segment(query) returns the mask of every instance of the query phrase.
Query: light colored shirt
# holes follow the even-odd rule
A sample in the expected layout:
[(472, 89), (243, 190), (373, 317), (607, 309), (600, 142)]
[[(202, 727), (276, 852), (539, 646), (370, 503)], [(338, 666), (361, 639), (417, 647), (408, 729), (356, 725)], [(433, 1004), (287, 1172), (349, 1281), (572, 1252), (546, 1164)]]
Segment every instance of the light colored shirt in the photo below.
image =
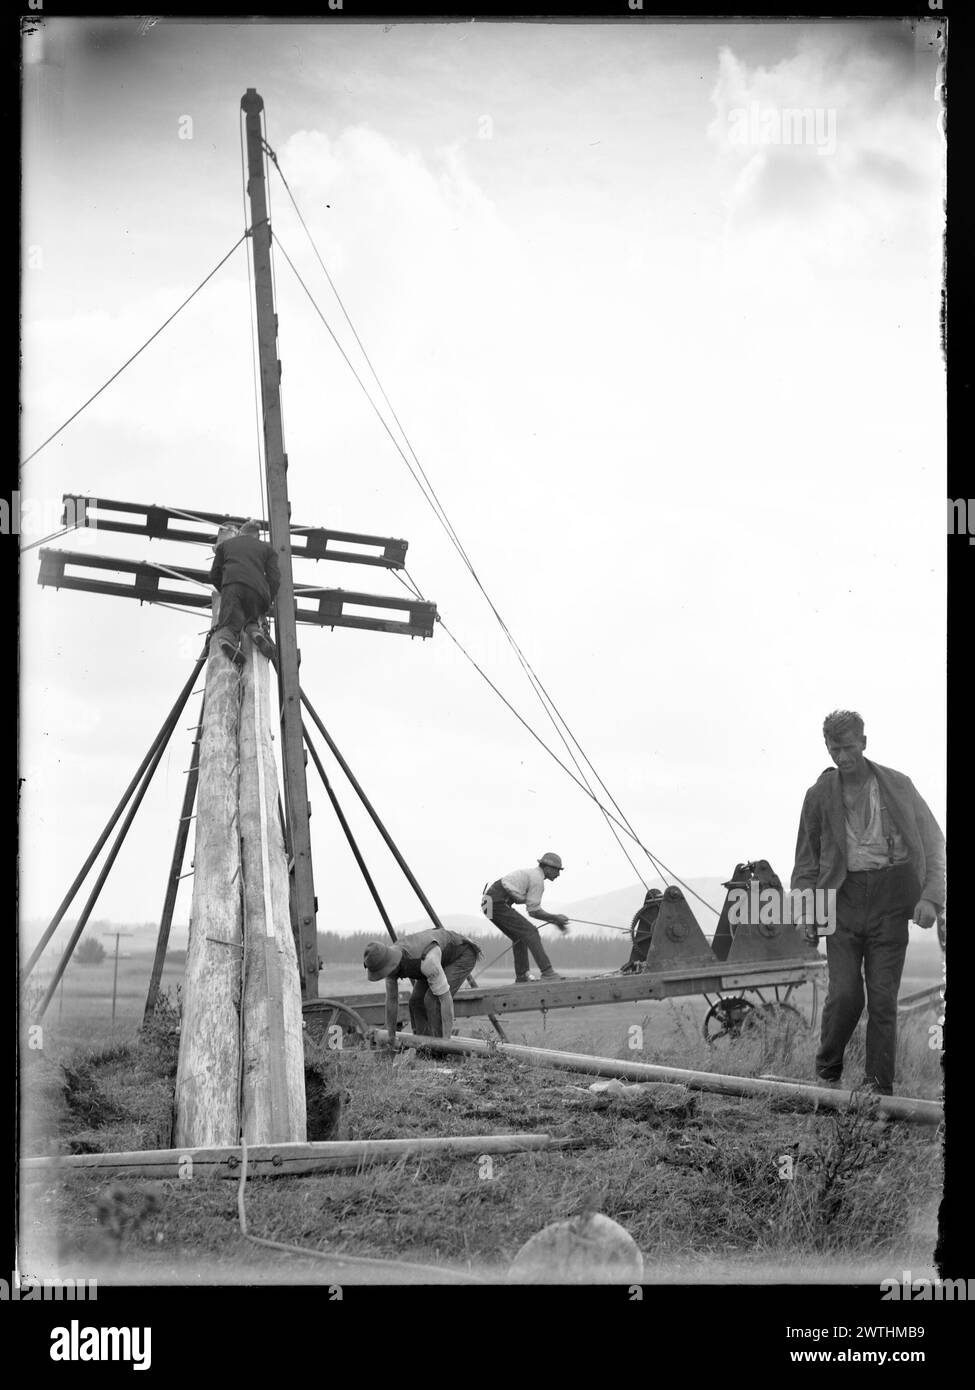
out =
[[(431, 992), (438, 997), (450, 993), (450, 985), (443, 968), (442, 952), (439, 945), (433, 944), (426, 947), (419, 963), (419, 971), (427, 981)], [(397, 995), (399, 978), (396, 972), (386, 978), (387, 995), (391, 999)]]
[(529, 912), (537, 910), (540, 906), (546, 880), (540, 867), (535, 866), (527, 869), (516, 870), (501, 879), (502, 885), (517, 903), (524, 904)]
[(430, 990), (434, 995), (439, 996), (450, 993), (449, 982), (442, 967), (442, 954), (439, 946), (435, 946), (424, 955), (420, 967), (421, 971), (428, 981)]
[(847, 867), (850, 872), (881, 868), (890, 864), (905, 862), (909, 857), (905, 842), (888, 814), (889, 831), (892, 843), (889, 850), (884, 828), (879, 787), (876, 777), (871, 777), (860, 790), (853, 806), (845, 806), (847, 851)]

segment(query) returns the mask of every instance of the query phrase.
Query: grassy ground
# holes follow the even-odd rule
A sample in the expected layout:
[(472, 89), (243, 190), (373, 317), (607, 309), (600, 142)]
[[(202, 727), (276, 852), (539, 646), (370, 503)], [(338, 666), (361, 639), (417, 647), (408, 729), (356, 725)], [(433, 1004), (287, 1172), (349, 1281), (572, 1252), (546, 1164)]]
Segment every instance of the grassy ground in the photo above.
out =
[[(895, 1270), (930, 1266), (941, 1181), (939, 1136), (929, 1127), (882, 1122), (867, 1108), (835, 1116), (781, 1109), (771, 1102), (695, 1095), (672, 1111), (593, 1101), (581, 1092), (594, 1078), (547, 1071), (503, 1056), (391, 1061), (372, 1052), (350, 1049), (316, 1059), (338, 1138), (543, 1132), (574, 1141), (574, 1148), (496, 1157), (490, 1166), (472, 1158), (410, 1160), (353, 1174), (250, 1180), (245, 1194), (249, 1230), (260, 1237), (331, 1253), (327, 1261), (258, 1247), (240, 1236), (236, 1183), (228, 1181), (107, 1182), (80, 1175), (54, 1177), (25, 1188), (24, 1270), (124, 1282), (352, 1282), (385, 1278), (408, 1283), (411, 1274), (340, 1264), (341, 1254), (396, 1258), (501, 1280), (520, 1245), (548, 1223), (597, 1209), (626, 1227), (643, 1252), (647, 1281), (877, 1280)], [(24, 1049), (24, 1139), (26, 1153), (158, 1147), (168, 1130), (176, 1047), (174, 1020), (164, 1009), (149, 1037), (135, 1040), (134, 1014), (97, 1042), (94, 1019), (66, 1017), (47, 1027), (43, 1049)], [(810, 1076), (816, 1036), (798, 1027), (772, 1028), (710, 1050), (702, 1040), (698, 1001), (638, 1006), (552, 1012), (543, 1028), (528, 1015), (506, 1020), (513, 1041), (733, 1073)], [(906, 1018), (899, 1037), (898, 1092), (935, 1098), (940, 1086), (939, 1056), (927, 1047), (927, 1014)], [(862, 1068), (862, 1038), (852, 1043), (848, 1075), (854, 1082)], [(631, 1022), (643, 1025), (642, 1051), (629, 1047)], [(464, 1031), (491, 1037), (490, 1026), (470, 1019)]]

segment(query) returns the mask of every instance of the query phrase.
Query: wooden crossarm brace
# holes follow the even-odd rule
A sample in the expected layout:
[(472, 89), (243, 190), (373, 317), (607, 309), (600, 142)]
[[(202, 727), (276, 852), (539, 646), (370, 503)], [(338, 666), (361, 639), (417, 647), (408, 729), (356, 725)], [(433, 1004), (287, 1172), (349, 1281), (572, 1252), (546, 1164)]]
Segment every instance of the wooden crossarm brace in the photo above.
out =
[[(208, 584), (208, 571), (177, 565), (158, 566), (152, 563), (43, 547), (39, 552), (40, 564), (38, 583), (43, 586), (72, 589), (137, 599), (141, 602), (162, 602), (209, 610), (213, 593)], [(436, 604), (403, 597), (313, 587), (303, 588), (296, 599), (296, 621), (319, 626), (356, 628), (425, 638), (432, 637), (436, 621)], [(112, 571), (113, 579), (100, 579), (68, 571), (69, 565), (74, 570)], [(354, 611), (358, 606), (391, 611), (389, 620)], [(166, 585), (165, 580), (185, 580), (191, 587), (185, 590)], [(133, 576), (133, 582), (121, 582), (120, 576)]]
[[(140, 504), (74, 494), (63, 494), (63, 524), (85, 526), (108, 532), (142, 535), (152, 538), (215, 546), (219, 527), (238, 526), (248, 518), (192, 509), (168, 508), (154, 504)], [(398, 570), (406, 565), (407, 540), (337, 530), (291, 524), (291, 550), (294, 558), (323, 559), (377, 566)], [(344, 544), (371, 548), (371, 553), (340, 548)], [(268, 521), (262, 520), (261, 525), (266, 530)]]

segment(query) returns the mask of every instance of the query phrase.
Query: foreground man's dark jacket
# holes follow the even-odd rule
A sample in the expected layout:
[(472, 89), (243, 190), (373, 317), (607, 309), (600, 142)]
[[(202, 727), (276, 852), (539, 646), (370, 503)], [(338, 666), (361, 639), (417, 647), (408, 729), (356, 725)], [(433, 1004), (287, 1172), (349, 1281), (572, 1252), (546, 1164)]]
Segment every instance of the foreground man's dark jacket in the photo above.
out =
[(210, 583), (220, 591), (227, 585), (238, 584), (250, 588), (260, 594), (265, 610), (271, 607), (279, 587), (280, 575), (277, 556), (272, 546), (255, 535), (245, 534), (230, 537), (218, 544), (209, 576)]
[[(802, 808), (791, 887), (795, 889), (816, 888), (839, 889), (847, 875), (846, 838), (846, 819), (839, 772), (835, 767), (823, 772), (806, 794)], [(894, 824), (903, 837), (921, 888), (920, 896), (941, 909), (945, 902), (945, 843), (943, 835), (928, 806), (905, 774), (865, 759), (870, 770), (876, 776), (882, 800)]]

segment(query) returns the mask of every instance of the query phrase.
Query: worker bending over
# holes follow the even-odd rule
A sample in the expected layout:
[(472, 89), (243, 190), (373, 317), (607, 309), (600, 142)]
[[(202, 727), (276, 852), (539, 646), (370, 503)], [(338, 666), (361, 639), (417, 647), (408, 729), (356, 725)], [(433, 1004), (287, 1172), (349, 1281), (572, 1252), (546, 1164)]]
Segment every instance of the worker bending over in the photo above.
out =
[(262, 655), (274, 661), (275, 649), (264, 629), (264, 620), (274, 601), (279, 587), (280, 575), (277, 556), (272, 546), (260, 539), (260, 523), (247, 519), (236, 534), (218, 543), (209, 577), (210, 583), (220, 592), (221, 598), (215, 639), (229, 659), (236, 662), (241, 659), (241, 631), (246, 632)]
[(562, 978), (554, 969), (542, 943), (538, 928), (513, 909), (514, 904), (524, 904), (529, 917), (556, 925), (563, 933), (567, 932), (569, 919), (564, 914), (551, 914), (540, 907), (546, 881), (556, 880), (564, 867), (558, 854), (547, 852), (537, 862), (537, 867), (515, 870), (485, 887), (481, 903), (482, 912), (504, 934), (512, 940), (516, 983), (530, 982), (534, 978), (529, 973), (529, 951), (540, 969), (542, 979), (557, 980)]
[(398, 1015), (398, 980), (408, 979), (414, 982), (409, 1002), (411, 1029), (415, 1035), (450, 1038), (454, 1024), (453, 997), (480, 957), (481, 948), (465, 937), (444, 928), (435, 928), (399, 938), (395, 943), (371, 942), (364, 948), (363, 965), (371, 982), (386, 980), (386, 1023), (389, 1046), (395, 1046)]

